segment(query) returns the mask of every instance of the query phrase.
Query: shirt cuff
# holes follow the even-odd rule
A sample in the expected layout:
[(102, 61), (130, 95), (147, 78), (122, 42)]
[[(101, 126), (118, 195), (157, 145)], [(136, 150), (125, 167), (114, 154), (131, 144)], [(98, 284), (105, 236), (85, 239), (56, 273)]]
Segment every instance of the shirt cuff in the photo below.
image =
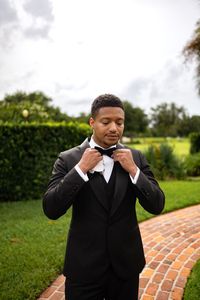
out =
[(75, 169), (85, 182), (87, 182), (89, 179), (86, 173), (85, 175), (77, 164), (75, 167)]
[(140, 170), (137, 166), (137, 170), (135, 176), (133, 177), (129, 174), (131, 180), (133, 184), (136, 184), (140, 173)]

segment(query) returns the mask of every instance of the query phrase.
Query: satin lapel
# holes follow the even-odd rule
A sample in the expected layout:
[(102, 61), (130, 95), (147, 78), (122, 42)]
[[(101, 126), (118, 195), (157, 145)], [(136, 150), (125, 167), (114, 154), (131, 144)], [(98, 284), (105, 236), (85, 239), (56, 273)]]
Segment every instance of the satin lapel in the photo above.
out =
[(108, 203), (108, 201), (106, 193), (104, 186), (105, 184), (105, 180), (102, 175), (98, 174), (100, 173), (95, 172), (94, 174), (88, 174), (89, 179), (90, 177), (89, 181), (91, 188), (96, 197), (103, 207), (107, 210), (109, 210)]
[[(111, 215), (109, 216), (112, 216), (116, 211), (124, 197), (127, 189), (128, 181), (129, 183), (128, 173), (124, 171), (119, 162), (116, 162), (115, 165), (116, 174), (115, 185), (114, 197), (111, 210)], [(121, 144), (117, 144), (117, 149), (123, 148), (125, 147)]]
[(86, 148), (90, 148), (89, 142), (88, 138), (86, 138), (81, 145), (78, 146), (82, 153), (84, 152)]
[(116, 162), (116, 175), (115, 186), (114, 197), (111, 210), (111, 215), (109, 216), (112, 216), (116, 211), (124, 197), (127, 189), (128, 181), (129, 183), (128, 176), (129, 176), (127, 172), (126, 173), (118, 162)]

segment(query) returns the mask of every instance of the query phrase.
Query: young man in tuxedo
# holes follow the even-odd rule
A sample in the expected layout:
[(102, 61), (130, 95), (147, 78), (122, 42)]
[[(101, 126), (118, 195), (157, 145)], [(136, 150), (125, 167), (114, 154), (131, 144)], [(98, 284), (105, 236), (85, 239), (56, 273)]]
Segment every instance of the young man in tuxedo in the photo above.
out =
[(72, 217), (68, 235), (67, 246), (63, 273), (66, 277), (65, 295), (67, 300), (134, 300), (138, 299), (139, 274), (145, 265), (145, 261), (142, 243), (135, 210), (136, 199), (138, 199), (143, 208), (152, 214), (159, 214), (164, 208), (164, 195), (153, 175), (145, 158), (139, 151), (131, 149), (119, 143), (123, 133), (125, 116), (123, 104), (119, 98), (110, 94), (98, 96), (93, 102), (91, 108), (91, 117), (89, 122), (93, 132), (91, 138), (87, 139), (80, 145), (61, 153), (55, 163), (49, 184), (43, 200), (43, 208), (46, 215), (52, 219), (56, 219), (65, 214), (72, 205)]

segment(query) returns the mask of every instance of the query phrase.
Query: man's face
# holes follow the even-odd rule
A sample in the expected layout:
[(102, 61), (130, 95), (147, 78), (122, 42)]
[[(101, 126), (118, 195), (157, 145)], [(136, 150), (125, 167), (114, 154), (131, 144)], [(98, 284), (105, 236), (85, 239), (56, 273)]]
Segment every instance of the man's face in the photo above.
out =
[(90, 117), (90, 125), (93, 129), (93, 137), (95, 142), (104, 148), (107, 148), (113, 145), (115, 145), (122, 136), (124, 128), (124, 111), (119, 107), (104, 107), (100, 108), (95, 118)]

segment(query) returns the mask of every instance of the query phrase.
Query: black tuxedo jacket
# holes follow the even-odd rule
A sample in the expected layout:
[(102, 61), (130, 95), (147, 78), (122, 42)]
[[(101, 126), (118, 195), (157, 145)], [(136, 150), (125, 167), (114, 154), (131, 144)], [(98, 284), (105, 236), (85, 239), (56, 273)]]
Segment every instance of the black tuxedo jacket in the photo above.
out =
[[(135, 210), (136, 197), (144, 209), (153, 214), (159, 214), (162, 210), (164, 206), (164, 195), (153, 175), (145, 158), (139, 151), (131, 149), (133, 156), (135, 162), (141, 171), (136, 185), (131, 182), (129, 175), (121, 166), (118, 162), (115, 162), (116, 176), (112, 207), (109, 211), (105, 191), (98, 176), (92, 176), (87, 183), (82, 178), (77, 172), (74, 167), (79, 161), (84, 151), (90, 145), (86, 139), (81, 145), (61, 153), (55, 163), (47, 191), (44, 196), (43, 203), (43, 208), (46, 215), (51, 219), (56, 219), (63, 215), (73, 205), (72, 217), (68, 235), (67, 246), (64, 267), (64, 275), (78, 281), (90, 281), (101, 278), (109, 265), (111, 264), (117, 275), (124, 279), (129, 278), (135, 274), (141, 272), (145, 264), (145, 260), (142, 243)], [(124, 148), (125, 146), (118, 144), (117, 148)]]

